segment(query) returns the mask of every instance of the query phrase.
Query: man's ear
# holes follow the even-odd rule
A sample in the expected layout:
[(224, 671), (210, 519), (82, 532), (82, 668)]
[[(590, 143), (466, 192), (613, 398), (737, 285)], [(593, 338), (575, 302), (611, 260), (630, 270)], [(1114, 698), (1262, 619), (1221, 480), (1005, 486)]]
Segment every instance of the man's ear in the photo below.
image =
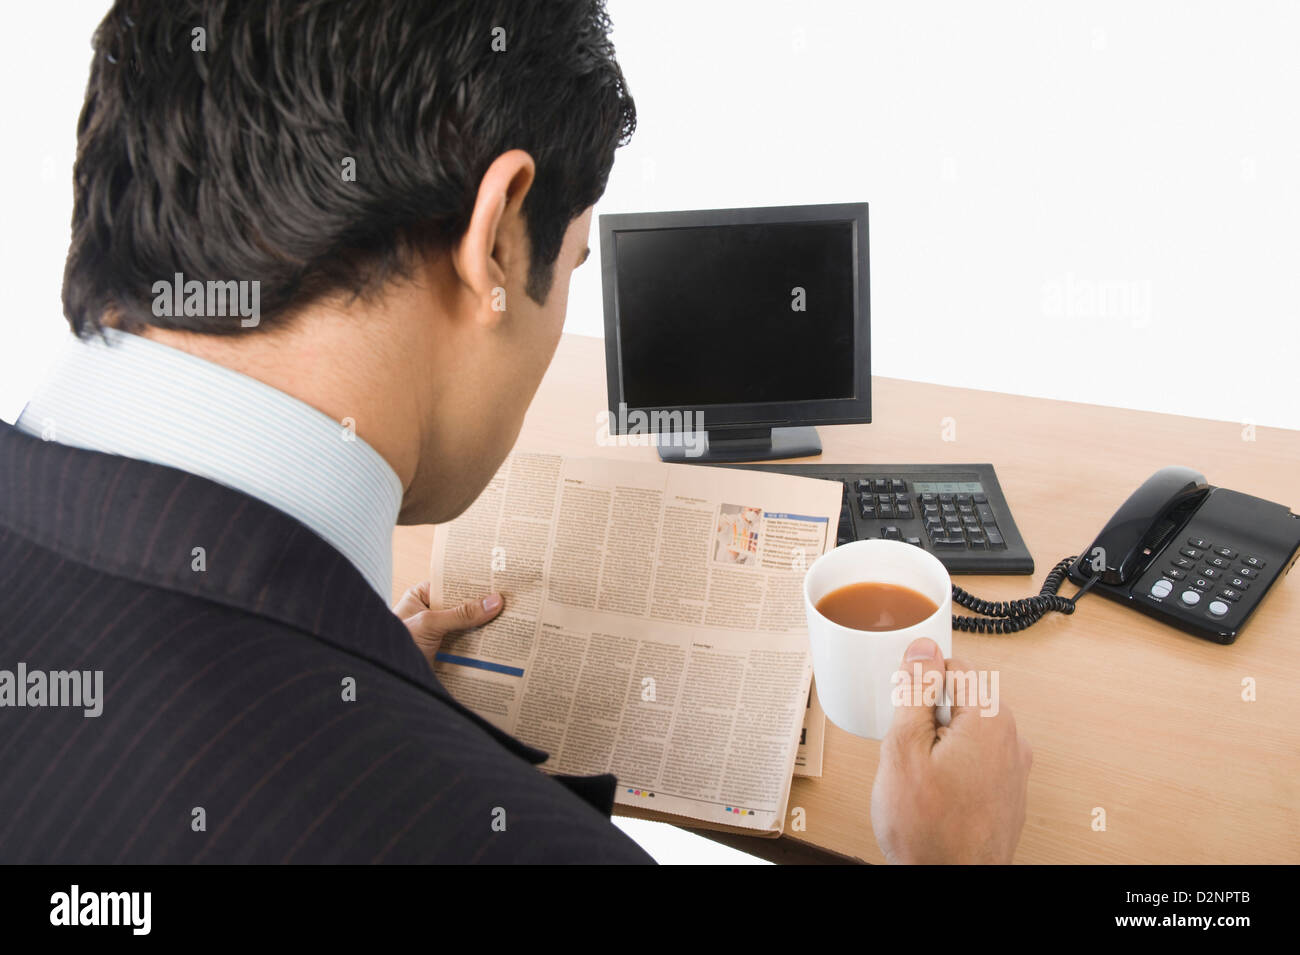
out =
[[(468, 228), (452, 251), (452, 262), (460, 280), (479, 306), (474, 312), (478, 320), (491, 324), (499, 320), (505, 309), (504, 292), (507, 275), (528, 268), (530, 252), (522, 209), (523, 201), (535, 177), (535, 162), (524, 150), (512, 149), (496, 157), (482, 178)], [(527, 275), (520, 278), (521, 287)]]

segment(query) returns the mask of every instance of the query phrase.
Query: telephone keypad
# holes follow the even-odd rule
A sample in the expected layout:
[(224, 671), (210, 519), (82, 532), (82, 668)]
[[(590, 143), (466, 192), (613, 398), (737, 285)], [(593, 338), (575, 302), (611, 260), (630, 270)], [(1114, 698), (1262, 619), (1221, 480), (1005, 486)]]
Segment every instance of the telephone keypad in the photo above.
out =
[[(1190, 572), (1194, 576), (1187, 581), (1178, 598), (1185, 609), (1215, 619), (1225, 618), (1250, 586), (1250, 580), (1258, 577), (1265, 562), (1255, 555), (1240, 555), (1238, 551), (1227, 545), (1216, 546), (1206, 539), (1192, 536), (1171, 560), (1171, 566), (1164, 571), (1163, 578), (1154, 582), (1149, 591), (1150, 596), (1163, 600), (1173, 591), (1173, 581), (1183, 581)], [(1221, 588), (1203, 605), (1202, 598), (1217, 585)]]
[(1264, 562), (1256, 556), (1243, 554), (1228, 545), (1216, 545), (1201, 537), (1191, 536), (1171, 559), (1161, 577), (1153, 581), (1147, 593), (1152, 597), (1162, 601), (1174, 592), (1176, 582), (1182, 582), (1177, 601), (1186, 611), (1216, 619), (1227, 617), (1250, 586), (1250, 579), (1258, 577)]

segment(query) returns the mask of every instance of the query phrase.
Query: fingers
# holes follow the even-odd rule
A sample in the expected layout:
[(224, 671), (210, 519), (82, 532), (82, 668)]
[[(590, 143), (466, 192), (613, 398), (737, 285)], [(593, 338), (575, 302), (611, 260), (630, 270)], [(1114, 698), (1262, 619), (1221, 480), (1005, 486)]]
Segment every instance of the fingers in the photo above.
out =
[(429, 593), (430, 581), (426, 580), (412, 586), (405, 591), (393, 608), (393, 612), (400, 618), (404, 620), (422, 611), (429, 609)]
[(954, 657), (946, 661), (945, 669), (952, 684), (953, 698), (950, 702), (951, 708), (951, 726), (955, 728), (970, 718), (980, 716), (980, 698), (978, 690), (978, 673), (972, 664), (965, 660)]
[(887, 738), (903, 749), (927, 753), (933, 745), (936, 737), (935, 705), (943, 702), (944, 661), (940, 647), (930, 638), (920, 638), (912, 643), (905, 652), (899, 677), (895, 687), (895, 700), (904, 705), (896, 705)]

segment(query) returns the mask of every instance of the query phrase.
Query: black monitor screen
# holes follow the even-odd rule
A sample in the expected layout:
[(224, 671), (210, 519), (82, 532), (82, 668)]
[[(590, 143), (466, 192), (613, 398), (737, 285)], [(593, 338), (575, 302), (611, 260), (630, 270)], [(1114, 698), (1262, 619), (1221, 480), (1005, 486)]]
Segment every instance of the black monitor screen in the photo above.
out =
[(628, 406), (646, 408), (853, 398), (855, 300), (853, 222), (827, 222), (758, 224), (619, 231), (615, 235), (618, 319), (624, 400)]

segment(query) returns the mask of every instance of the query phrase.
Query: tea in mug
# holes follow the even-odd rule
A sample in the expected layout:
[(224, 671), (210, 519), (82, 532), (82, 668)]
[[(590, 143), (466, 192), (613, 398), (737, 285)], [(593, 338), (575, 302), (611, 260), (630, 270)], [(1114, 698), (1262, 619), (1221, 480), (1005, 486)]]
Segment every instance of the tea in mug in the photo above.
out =
[(872, 582), (859, 582), (838, 588), (825, 595), (815, 604), (817, 611), (836, 624), (851, 629), (866, 631), (891, 631), (907, 628), (924, 621), (938, 610), (938, 605), (924, 595), (906, 586)]

